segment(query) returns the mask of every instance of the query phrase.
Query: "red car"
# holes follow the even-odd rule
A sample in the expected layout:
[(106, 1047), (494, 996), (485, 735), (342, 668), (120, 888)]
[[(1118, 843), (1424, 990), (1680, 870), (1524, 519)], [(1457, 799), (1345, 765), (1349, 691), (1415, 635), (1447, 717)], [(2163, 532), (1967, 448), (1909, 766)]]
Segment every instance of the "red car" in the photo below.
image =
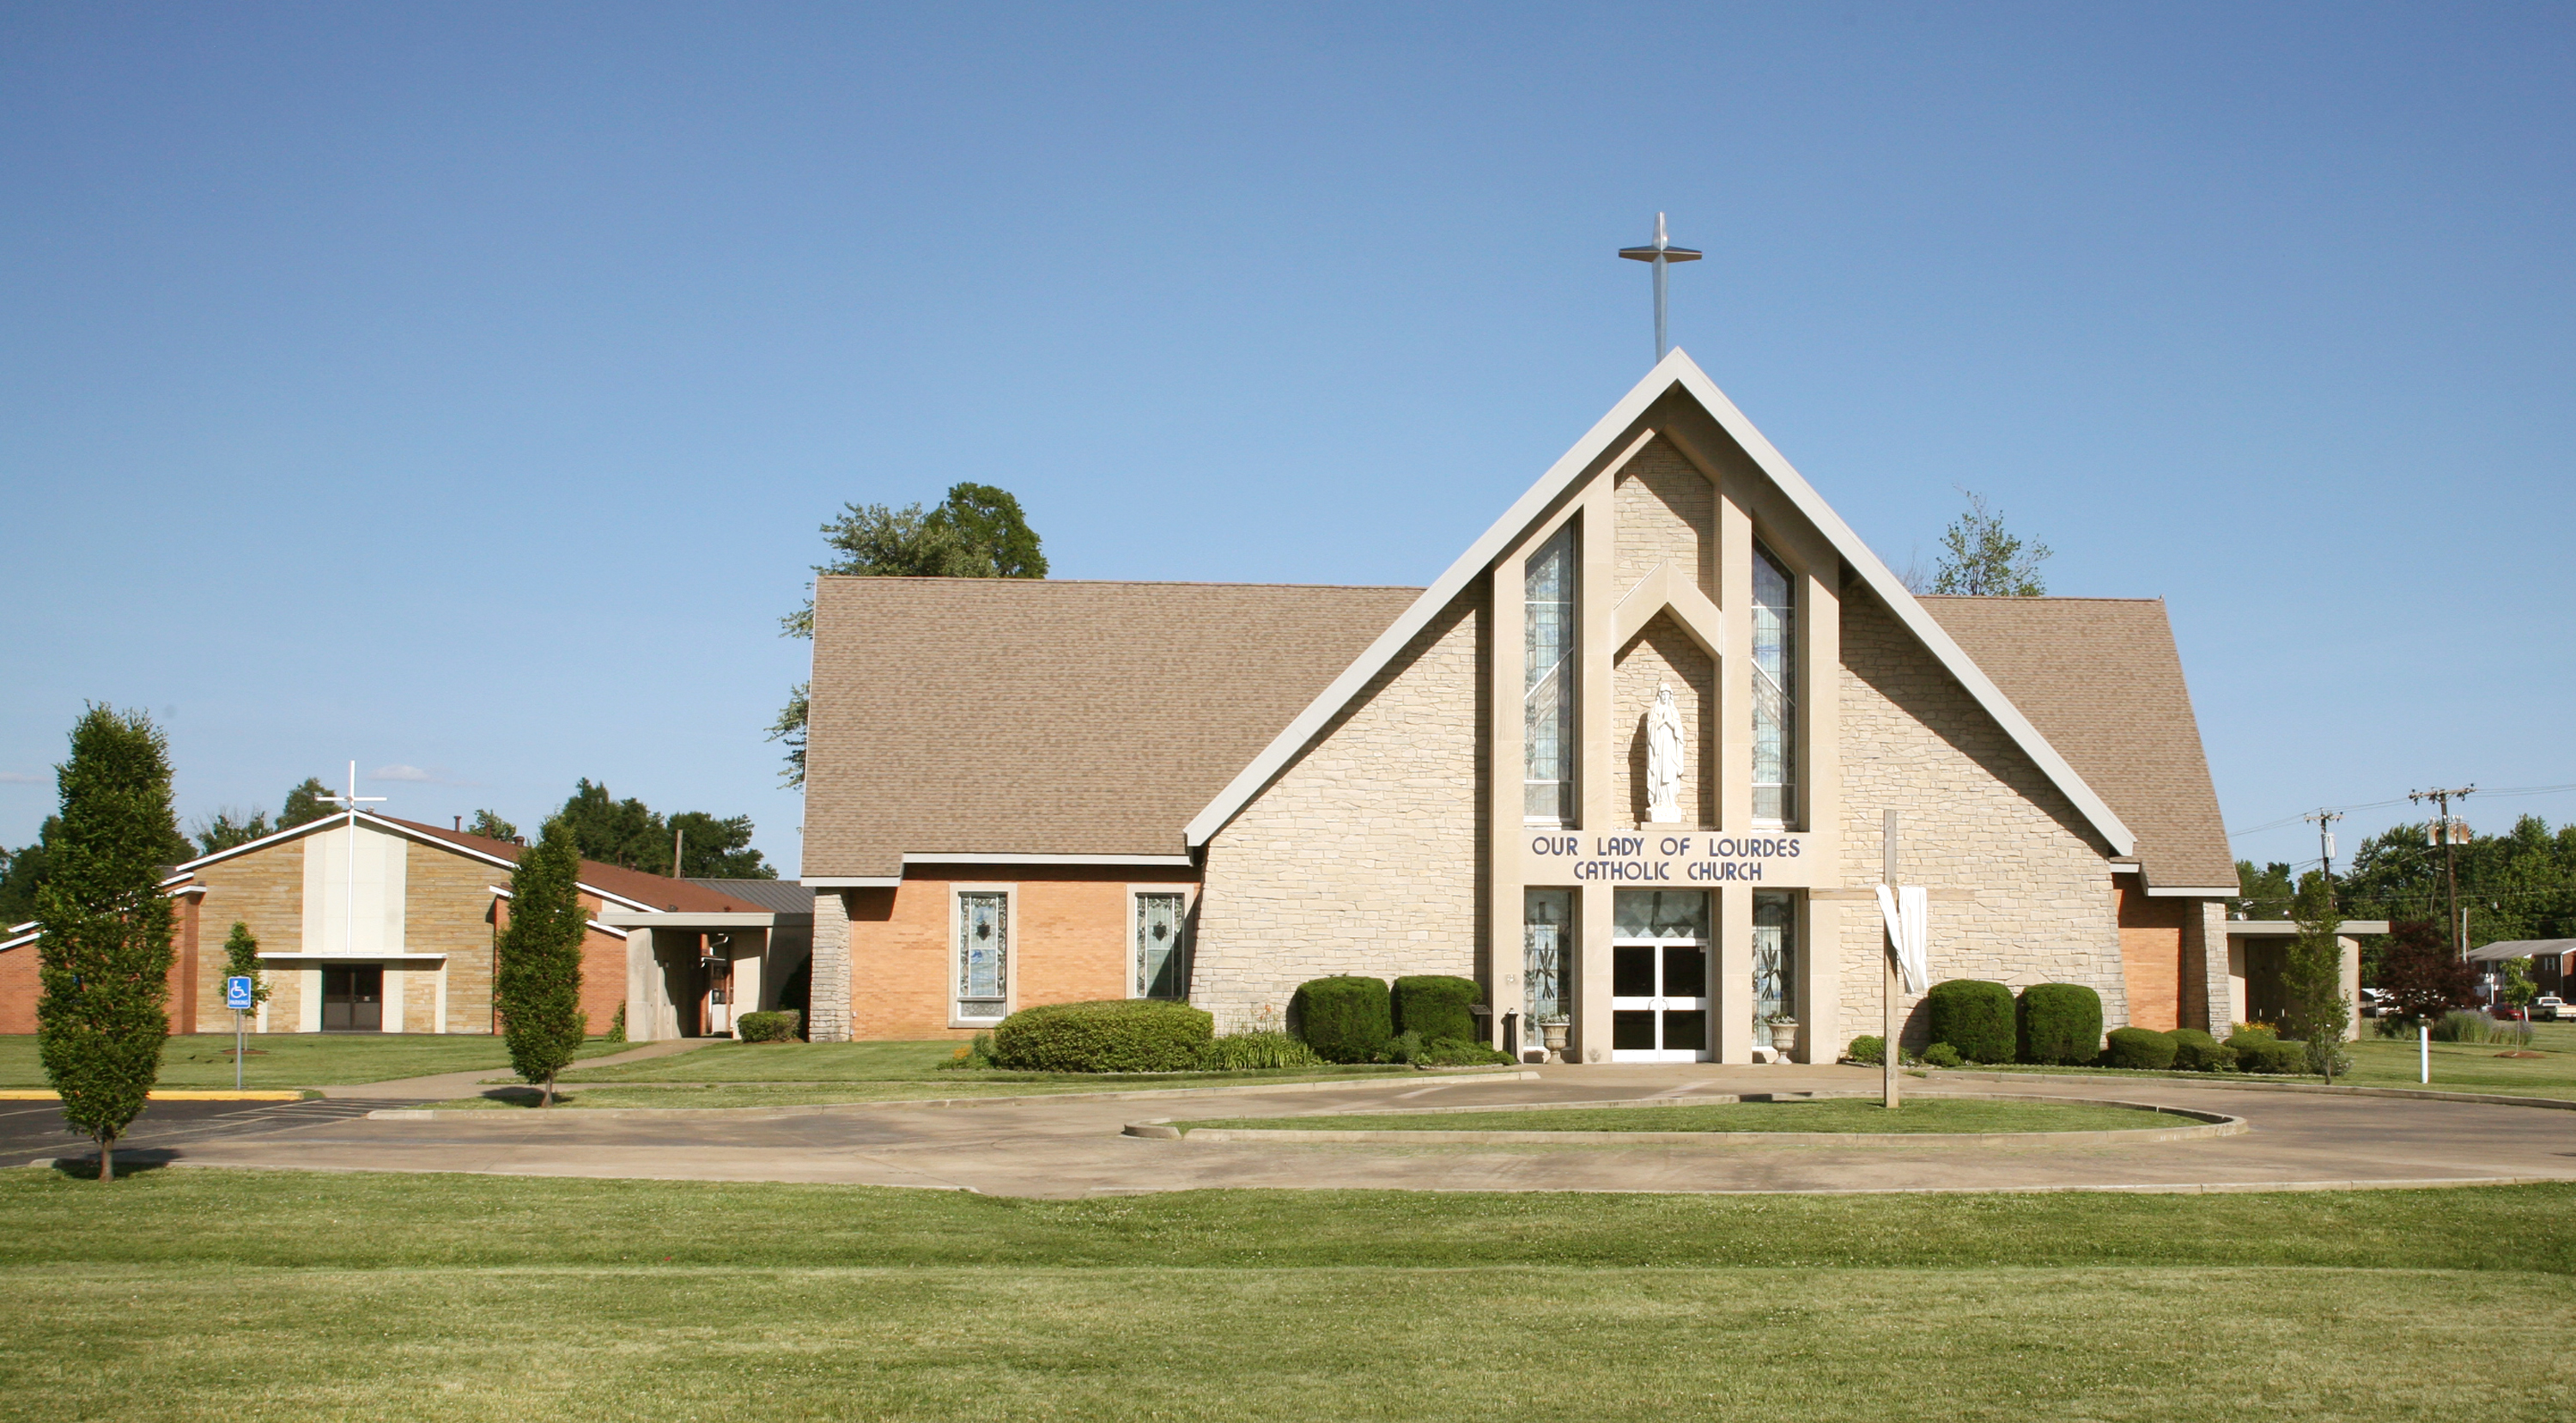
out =
[(2521, 1021), (2526, 1022), (2530, 1020), (2530, 1010), (2525, 1006), (2497, 1005), (2489, 1009), (2490, 1016), (2499, 1021)]

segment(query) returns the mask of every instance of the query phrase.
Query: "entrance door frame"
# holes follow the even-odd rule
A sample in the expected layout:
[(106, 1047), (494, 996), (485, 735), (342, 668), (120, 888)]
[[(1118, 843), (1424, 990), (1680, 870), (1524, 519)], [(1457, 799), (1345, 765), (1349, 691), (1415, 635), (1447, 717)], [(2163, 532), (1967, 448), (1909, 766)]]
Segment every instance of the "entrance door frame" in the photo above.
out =
[[(1622, 1048), (1612, 1045), (1608, 1059), (1614, 1063), (1688, 1063), (1716, 1061), (1717, 1000), (1713, 982), (1716, 966), (1713, 944), (1704, 939), (1666, 938), (1614, 935), (1611, 948), (1614, 976), (1618, 952), (1625, 948), (1653, 949), (1657, 994), (1642, 996), (1611, 994), (1610, 1003), (1615, 1034), (1616, 1013), (1652, 1010), (1657, 1016), (1656, 1035), (1658, 1046), (1650, 1049)], [(1696, 949), (1701, 956), (1702, 992), (1698, 997), (1664, 995), (1668, 949)], [(1698, 1050), (1662, 1048), (1665, 1013), (1698, 1011), (1702, 1016), (1702, 1046)]]

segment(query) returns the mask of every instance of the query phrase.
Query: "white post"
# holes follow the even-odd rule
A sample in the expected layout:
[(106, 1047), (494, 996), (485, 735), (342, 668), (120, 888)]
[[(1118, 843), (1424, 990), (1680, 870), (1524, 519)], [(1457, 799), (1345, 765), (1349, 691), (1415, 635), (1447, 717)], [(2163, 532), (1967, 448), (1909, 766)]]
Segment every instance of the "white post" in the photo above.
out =
[(243, 1090), (243, 1066), (245, 1043), (244, 1013), (236, 1008), (237, 1043), (236, 1050), (236, 1092)]
[(2429, 1023), (2419, 1021), (2419, 1084), (2429, 1085)]

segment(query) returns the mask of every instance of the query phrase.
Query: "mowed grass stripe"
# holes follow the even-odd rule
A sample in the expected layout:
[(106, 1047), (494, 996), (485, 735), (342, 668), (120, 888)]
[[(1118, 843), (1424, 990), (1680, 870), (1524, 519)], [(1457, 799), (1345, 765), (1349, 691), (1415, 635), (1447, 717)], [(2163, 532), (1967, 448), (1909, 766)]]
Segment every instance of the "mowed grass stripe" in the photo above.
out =
[(915, 1270), (571, 1271), (5, 1272), (19, 1320), (0, 1340), (0, 1378), (21, 1417), (486, 1419), (676, 1417), (1464, 1420), (1516, 1416), (1791, 1420), (1874, 1415), (1962, 1420), (2430, 1417), (2558, 1419), (2576, 1402), (2576, 1365), (2560, 1347), (2576, 1280), (2469, 1272), (2231, 1269), (1944, 1270), (1560, 1269)]
[(2138, 1109), (2093, 1104), (1961, 1100), (1917, 1096), (1892, 1113), (1874, 1099), (1733, 1103), (1457, 1112), (1335, 1114), (1174, 1120), (1175, 1127), (1270, 1130), (1768, 1132), (1839, 1132), (1885, 1134), (1931, 1134), (2141, 1130), (2194, 1125), (2196, 1119)]
[(2174, 1265), (2417, 1268), (2576, 1274), (2576, 1185), (2188, 1197), (2087, 1194), (1829, 1197), (1309, 1191), (1197, 1191), (1069, 1202), (858, 1186), (191, 1169), (151, 1170), (107, 1186), (50, 1169), (0, 1170), (0, 1266), (107, 1264), (322, 1268), (559, 1265), (1178, 1267), (1513, 1266), (1937, 1267)]

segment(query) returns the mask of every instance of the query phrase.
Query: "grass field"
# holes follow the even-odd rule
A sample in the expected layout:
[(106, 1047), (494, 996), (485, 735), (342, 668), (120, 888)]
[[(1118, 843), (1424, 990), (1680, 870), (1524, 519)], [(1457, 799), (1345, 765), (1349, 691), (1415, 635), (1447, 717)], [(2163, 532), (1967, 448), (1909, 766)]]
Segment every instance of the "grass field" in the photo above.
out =
[[(484, 1068), (506, 1073), (509, 1056), (501, 1039), (482, 1035), (374, 1034), (273, 1034), (250, 1036), (251, 1052), (243, 1062), (244, 1086), (269, 1088), (355, 1084)], [(233, 1038), (229, 1033), (175, 1036), (166, 1041), (158, 1086), (177, 1088), (229, 1088), (234, 1085)], [(33, 1035), (0, 1035), (0, 1088), (42, 1088), (48, 1086)], [(592, 1040), (582, 1046), (580, 1056), (591, 1057), (628, 1051), (632, 1045)]]
[(1428, 1113), (1389, 1113), (1198, 1120), (1173, 1123), (1185, 1129), (1222, 1128), (1273, 1130), (1766, 1132), (1835, 1132), (1929, 1134), (2135, 1130), (2190, 1124), (2185, 1118), (2134, 1109), (2078, 1103), (1997, 1102), (1914, 1097), (1893, 1113), (1872, 1099)]
[[(2576, 1099), (2576, 1023), (2536, 1023), (2532, 1050), (2543, 1054), (2536, 1058), (2501, 1058), (2496, 1055), (2509, 1049), (2499, 1044), (2475, 1045), (2437, 1042), (2431, 1043), (2431, 1089), (2438, 1090)], [(2365, 1086), (2418, 1086), (2418, 1042), (2411, 1037), (2399, 1040), (2369, 1036), (2347, 1045), (2355, 1064), (2352, 1072), (2337, 1082)], [(1981, 1067), (1970, 1070), (2047, 1073), (2085, 1072), (2091, 1069), (2060, 1067)], [(2109, 1072), (2111, 1076), (2130, 1078), (2153, 1075), (2208, 1081), (2214, 1074)], [(2278, 1080), (2320, 1082), (2323, 1078), (2247, 1076), (2246, 1081)]]
[(2038, 1419), (2560, 1418), (2576, 1407), (2576, 1370), (2559, 1344), (2576, 1306), (2576, 1187), (2218, 1197), (2031, 1196), (1832, 1198), (1205, 1192), (1067, 1203), (844, 1187), (160, 1170), (105, 1186), (43, 1171), (0, 1171), (0, 1265), (18, 1320), (0, 1341), (0, 1378), (15, 1416), (189, 1419), (1094, 1418), (1478, 1419), (1519, 1415), (1813, 1419), (1864, 1413), (2023, 1423)]
[[(1098, 1086), (1146, 1086), (1246, 1079), (1246, 1073), (1068, 1074), (946, 1068), (960, 1044), (949, 1041), (865, 1042), (758, 1045), (720, 1043), (668, 1057), (570, 1072), (564, 1081), (595, 1083), (759, 1083), (916, 1082), (944, 1087), (975, 1082), (1034, 1083), (1077, 1081)], [(1410, 1066), (1361, 1066), (1323, 1068), (1319, 1074), (1339, 1076), (1412, 1073)], [(1317, 1070), (1296, 1070), (1295, 1076), (1319, 1076)]]

